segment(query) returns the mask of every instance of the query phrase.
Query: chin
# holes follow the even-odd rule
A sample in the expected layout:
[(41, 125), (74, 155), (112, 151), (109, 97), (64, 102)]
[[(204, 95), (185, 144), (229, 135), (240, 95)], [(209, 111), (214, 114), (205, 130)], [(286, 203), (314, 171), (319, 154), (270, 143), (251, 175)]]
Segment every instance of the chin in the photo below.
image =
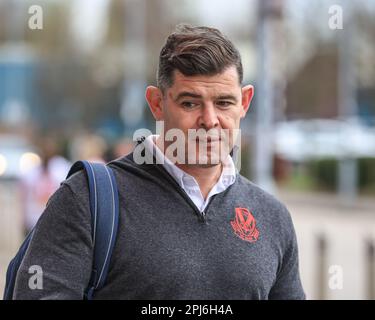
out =
[(220, 159), (219, 155), (210, 155), (210, 154), (204, 157), (200, 157), (198, 156), (195, 160), (195, 164), (202, 167), (212, 167), (221, 164), (222, 160), (223, 159)]
[(211, 168), (219, 166), (219, 164), (217, 163), (209, 163), (205, 164), (201, 163), (203, 164), (198, 163), (194, 164), (191, 163), (187, 165), (191, 167), (202, 168)]

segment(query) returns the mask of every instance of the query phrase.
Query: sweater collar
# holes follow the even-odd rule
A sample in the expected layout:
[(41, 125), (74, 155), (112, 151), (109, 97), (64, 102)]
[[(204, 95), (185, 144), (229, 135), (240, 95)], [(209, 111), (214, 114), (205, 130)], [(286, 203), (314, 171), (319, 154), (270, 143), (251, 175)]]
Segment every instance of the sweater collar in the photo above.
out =
[[(178, 167), (167, 157), (164, 154), (155, 143), (159, 135), (150, 135), (144, 140), (145, 147), (150, 154), (154, 154), (157, 162), (158, 163), (162, 164), (165, 169), (178, 183), (183, 189), (194, 189), (199, 188), (198, 184), (195, 178)], [(232, 158), (229, 154), (226, 159), (223, 163), (223, 169), (219, 179), (216, 184), (214, 188), (218, 193), (224, 191), (231, 185), (235, 182), (236, 176), (236, 169)]]

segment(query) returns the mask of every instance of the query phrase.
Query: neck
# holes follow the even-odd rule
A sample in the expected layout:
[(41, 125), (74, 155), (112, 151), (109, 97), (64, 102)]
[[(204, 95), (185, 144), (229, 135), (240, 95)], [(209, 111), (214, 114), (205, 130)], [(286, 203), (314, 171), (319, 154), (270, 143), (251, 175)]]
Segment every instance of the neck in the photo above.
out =
[[(206, 199), (212, 187), (216, 184), (220, 177), (222, 172), (223, 167), (221, 163), (213, 165), (200, 165), (180, 164), (176, 163), (175, 165), (182, 170), (188, 174), (194, 177), (198, 184), (201, 192), (205, 200)], [(157, 147), (165, 154), (166, 147), (165, 142), (161, 141), (161, 135), (156, 141)], [(164, 145), (164, 148), (161, 147)]]
[(222, 172), (222, 166), (223, 165), (219, 164), (212, 166), (187, 165), (175, 164), (182, 170), (195, 178), (199, 186), (204, 199), (206, 199), (212, 187), (216, 184), (219, 179)]

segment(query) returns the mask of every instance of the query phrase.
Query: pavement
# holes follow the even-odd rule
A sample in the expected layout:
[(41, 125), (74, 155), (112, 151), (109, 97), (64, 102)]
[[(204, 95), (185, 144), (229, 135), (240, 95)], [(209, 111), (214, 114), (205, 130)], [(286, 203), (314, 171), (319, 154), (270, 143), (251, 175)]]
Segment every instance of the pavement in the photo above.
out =
[(350, 204), (333, 194), (313, 193), (279, 192), (278, 196), (287, 206), (292, 216), (296, 231), (299, 248), (301, 277), (308, 299), (374, 299), (375, 285), (375, 264), (374, 257), (369, 254), (370, 245), (375, 246), (375, 199), (368, 197), (361, 197)]

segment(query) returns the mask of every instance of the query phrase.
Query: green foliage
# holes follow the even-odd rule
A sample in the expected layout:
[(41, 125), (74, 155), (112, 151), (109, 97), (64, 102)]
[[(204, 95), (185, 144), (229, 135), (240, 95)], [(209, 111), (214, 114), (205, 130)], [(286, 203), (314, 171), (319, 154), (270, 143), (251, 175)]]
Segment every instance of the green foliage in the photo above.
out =
[(335, 159), (320, 159), (318, 160), (311, 161), (307, 163), (307, 169), (310, 175), (315, 182), (317, 188), (327, 190), (336, 190), (337, 179), (338, 175), (337, 173), (338, 169), (338, 161)]
[(360, 160), (359, 158), (358, 173), (359, 185), (360, 189), (364, 191), (364, 192), (373, 193), (375, 194), (375, 158), (361, 158)]
[[(294, 190), (302, 190), (309, 191), (314, 190), (336, 192), (337, 190), (338, 174), (338, 167), (339, 163), (337, 159), (329, 158), (326, 159), (312, 160), (305, 163), (298, 164), (294, 164), (289, 172), (288, 177), (286, 180), (280, 182), (283, 187)], [(371, 195), (375, 194), (375, 158), (359, 158), (357, 163), (358, 173), (358, 192)]]

